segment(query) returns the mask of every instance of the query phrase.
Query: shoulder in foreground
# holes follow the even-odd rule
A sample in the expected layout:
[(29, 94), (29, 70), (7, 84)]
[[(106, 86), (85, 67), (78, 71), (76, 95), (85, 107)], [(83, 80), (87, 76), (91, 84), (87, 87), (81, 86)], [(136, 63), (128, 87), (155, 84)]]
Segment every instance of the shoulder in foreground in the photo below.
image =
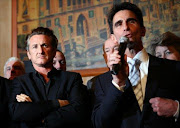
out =
[(10, 82), (12, 81), (8, 79), (0, 76), (0, 80), (1, 84), (3, 82)]
[(5, 78), (0, 76), (0, 80), (9, 80)]
[(173, 64), (180, 64), (180, 61), (173, 60), (161, 58), (159, 58), (155, 56), (149, 54), (151, 60), (155, 61), (156, 63), (156, 61), (160, 63)]
[(80, 77), (82, 76), (78, 73), (69, 71), (57, 70), (55, 74), (53, 74), (53, 77), (62, 77), (63, 75), (63, 78), (68, 77), (68, 78), (71, 77), (78, 77), (76, 76)]
[(80, 75), (80, 73), (69, 71), (58, 70), (58, 74), (62, 74), (71, 75)]
[(3, 87), (1, 86), (5, 87), (6, 85), (10, 85), (12, 81), (3, 77), (0, 76), (0, 86)]
[(111, 72), (109, 71), (106, 72), (95, 77), (97, 78), (95, 79), (100, 78), (105, 79), (109, 77), (112, 77)]
[(150, 58), (151, 64), (153, 63), (153, 65), (158, 65), (162, 67), (162, 68), (166, 68), (166, 70), (170, 70), (175, 69), (175, 70), (180, 72), (180, 61), (171, 60), (167, 59), (160, 58), (150, 55), (149, 54)]

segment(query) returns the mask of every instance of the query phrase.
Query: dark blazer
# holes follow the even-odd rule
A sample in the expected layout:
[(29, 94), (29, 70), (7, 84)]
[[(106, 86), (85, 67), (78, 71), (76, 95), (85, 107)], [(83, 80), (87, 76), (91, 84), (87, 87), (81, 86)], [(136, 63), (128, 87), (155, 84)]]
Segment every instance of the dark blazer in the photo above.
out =
[[(87, 99), (87, 94), (86, 90), (82, 84), (82, 80), (80, 74), (71, 72), (62, 71), (58, 71), (55, 68), (48, 76), (51, 80), (52, 85), (47, 89), (40, 79), (38, 78), (36, 73), (32, 72), (16, 78), (13, 81), (13, 86), (11, 99), (9, 107), (11, 114), (13, 120), (21, 123), (21, 127), (25, 128), (28, 127), (51, 127), (49, 128), (58, 127), (64, 127), (62, 128), (71, 127), (80, 127), (86, 125), (90, 118), (88, 114), (87, 102), (86, 97)], [(22, 93), (28, 95), (32, 100), (32, 102), (24, 102), (20, 103), (16, 101), (16, 95), (20, 94)], [(57, 99), (68, 100), (70, 104), (61, 108)]]
[(159, 127), (166, 128), (174, 128), (179, 127), (179, 117), (177, 123), (173, 117), (163, 117), (159, 116), (153, 111), (149, 100), (154, 97), (162, 97), (180, 101), (180, 62), (173, 61), (157, 58), (150, 55), (147, 81), (146, 85), (144, 103), (142, 112), (141, 112), (130, 82), (128, 79), (126, 82), (126, 86), (124, 92), (119, 91), (112, 83), (112, 77), (110, 71), (104, 74), (99, 76), (96, 81), (95, 92), (95, 103), (93, 112), (92, 117), (92, 121), (95, 128), (110, 128), (114, 127), (119, 128), (161, 128)]
[(97, 76), (94, 77), (87, 81), (87, 89), (88, 93), (90, 100), (89, 98), (90, 102), (91, 109), (93, 109), (94, 103), (95, 96), (94, 98), (95, 83), (97, 78)]
[(6, 79), (2, 77), (0, 77), (0, 125), (6, 127), (6, 128), (9, 127), (10, 123), (10, 118), (8, 108), (8, 102), (10, 90), (10, 80)]

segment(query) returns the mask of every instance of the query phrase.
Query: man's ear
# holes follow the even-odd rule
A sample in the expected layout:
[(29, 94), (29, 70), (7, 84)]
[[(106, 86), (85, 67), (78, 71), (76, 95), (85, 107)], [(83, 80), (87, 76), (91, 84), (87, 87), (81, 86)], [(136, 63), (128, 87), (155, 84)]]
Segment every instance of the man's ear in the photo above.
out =
[(107, 57), (106, 53), (103, 53), (103, 56), (106, 63), (107, 63)]
[(141, 30), (141, 36), (144, 37), (146, 32), (146, 28), (144, 27), (142, 27)]
[(31, 60), (31, 56), (29, 52), (30, 51), (27, 51), (27, 55), (29, 59), (30, 60)]
[(114, 34), (111, 34), (110, 36), (111, 40), (116, 41), (117, 41), (117, 40)]

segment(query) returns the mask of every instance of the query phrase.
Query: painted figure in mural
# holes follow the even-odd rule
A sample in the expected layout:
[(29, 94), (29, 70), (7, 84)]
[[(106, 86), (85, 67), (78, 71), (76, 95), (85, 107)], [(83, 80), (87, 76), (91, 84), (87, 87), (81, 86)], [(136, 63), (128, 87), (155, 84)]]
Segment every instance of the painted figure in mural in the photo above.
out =
[(4, 66), (4, 77), (11, 80), (18, 76), (23, 75), (25, 72), (25, 67), (23, 61), (22, 62), (19, 58), (15, 57), (10, 57), (6, 62)]
[(177, 36), (171, 32), (168, 31), (168, 32), (163, 33), (162, 35), (156, 38), (154, 38), (151, 42), (151, 43), (147, 48), (147, 49), (151, 54), (156, 56), (156, 57), (168, 59), (173, 60), (180, 61), (180, 37)]
[(114, 127), (119, 128), (157, 128), (161, 127), (166, 128), (176, 128), (180, 127), (179, 106), (180, 97), (179, 94), (180, 87), (179, 84), (180, 66), (180, 62), (163, 59), (158, 58), (151, 55), (146, 52), (143, 46), (142, 37), (145, 36), (146, 29), (143, 23), (143, 18), (141, 10), (134, 4), (127, 2), (121, 3), (115, 3), (111, 9), (108, 15), (108, 20), (110, 27), (112, 31), (112, 39), (117, 41), (124, 36), (130, 39), (129, 40), (125, 53), (124, 59), (122, 61), (118, 51), (115, 51), (109, 54), (109, 57), (107, 62), (111, 71), (114, 64), (122, 63), (119, 70), (117, 75), (112, 74), (110, 71), (98, 76), (96, 80), (95, 91), (95, 103), (92, 115), (92, 120), (94, 127), (99, 128), (110, 128)]
[[(67, 65), (70, 70), (82, 69), (100, 67), (104, 67), (103, 58), (100, 54), (95, 54), (99, 50), (103, 51), (101, 48), (104, 40), (108, 38), (109, 30), (108, 31), (106, 16), (109, 9), (115, 1), (121, 2), (123, 0), (100, 0), (97, 2), (93, 2), (93, 0), (37, 0), (33, 1), (29, 0), (19, 0), (17, 3), (17, 24), (18, 34), (17, 38), (18, 44), (18, 52), (22, 59), (26, 54), (23, 43), (25, 36), (29, 30), (33, 29), (35, 24), (41, 26), (45, 26), (53, 29), (55, 33), (59, 40), (61, 46), (61, 50), (66, 53)], [(153, 34), (162, 31), (159, 27), (163, 26), (162, 30), (169, 30), (169, 28), (179, 34), (180, 32), (178, 28), (179, 24), (178, 20), (180, 19), (179, 11), (179, 7), (180, 3), (176, 1), (172, 0), (161, 1), (153, 0), (149, 1), (143, 0), (132, 0), (130, 1), (138, 5), (142, 8), (144, 17), (148, 26), (151, 30), (144, 39), (144, 43), (148, 39), (152, 37), (149, 33)], [(69, 58), (75, 53), (78, 59), (84, 62), (82, 64), (77, 63), (72, 59)], [(87, 60), (86, 54), (90, 56)], [(32, 20), (34, 22), (28, 22)], [(89, 61), (88, 63), (84, 63), (87, 61)], [(73, 68), (71, 69), (71, 63)], [(72, 54), (70, 53), (72, 50)]]
[(61, 70), (58, 70), (53, 67), (53, 59), (56, 53), (58, 41), (52, 30), (43, 27), (39, 27), (34, 29), (27, 39), (27, 53), (28, 57), (32, 62), (34, 68), (34, 72), (28, 73), (13, 80), (12, 87), (12, 92), (10, 104), (9, 106), (11, 115), (13, 120), (20, 123), (22, 127), (68, 127), (85, 127), (90, 119), (87, 104), (88, 104), (86, 88), (85, 90), (80, 74)]
[(27, 16), (28, 14), (28, 2), (29, 1), (25, 0), (23, 2), (23, 16)]

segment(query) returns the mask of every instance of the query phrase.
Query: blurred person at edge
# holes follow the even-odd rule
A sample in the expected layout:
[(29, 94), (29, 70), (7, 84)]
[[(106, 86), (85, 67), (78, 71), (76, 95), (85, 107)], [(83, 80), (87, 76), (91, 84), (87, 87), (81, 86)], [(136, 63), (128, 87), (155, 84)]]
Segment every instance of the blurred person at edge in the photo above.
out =
[(169, 32), (166, 32), (161, 35), (160, 36), (153, 39), (152, 40), (150, 43), (151, 44), (147, 47), (147, 51), (151, 54), (157, 57), (167, 59), (173, 60), (180, 61), (180, 37), (176, 36), (174, 33), (167, 31)]
[(25, 67), (23, 61), (22, 62), (19, 58), (15, 57), (10, 57), (6, 62), (4, 66), (4, 77), (8, 79), (13, 80), (15, 77), (25, 74)]
[[(110, 38), (109, 38), (104, 42), (103, 47), (103, 56), (105, 61), (109, 71), (109, 66), (107, 62), (109, 58), (109, 54), (115, 52), (113, 51), (118, 51), (118, 49), (119, 45), (117, 41), (115, 41)], [(87, 90), (88, 90), (91, 101), (91, 108), (93, 108), (94, 100), (94, 92), (95, 84), (97, 76), (94, 77), (87, 81)]]
[(0, 126), (6, 128), (14, 128), (12, 124), (12, 122), (9, 114), (8, 105), (10, 94), (10, 90), (11, 80), (4, 78), (0, 76)]
[(66, 59), (64, 55), (60, 50), (56, 50), (56, 54), (53, 60), (53, 66), (58, 70), (62, 70), (66, 71)]

